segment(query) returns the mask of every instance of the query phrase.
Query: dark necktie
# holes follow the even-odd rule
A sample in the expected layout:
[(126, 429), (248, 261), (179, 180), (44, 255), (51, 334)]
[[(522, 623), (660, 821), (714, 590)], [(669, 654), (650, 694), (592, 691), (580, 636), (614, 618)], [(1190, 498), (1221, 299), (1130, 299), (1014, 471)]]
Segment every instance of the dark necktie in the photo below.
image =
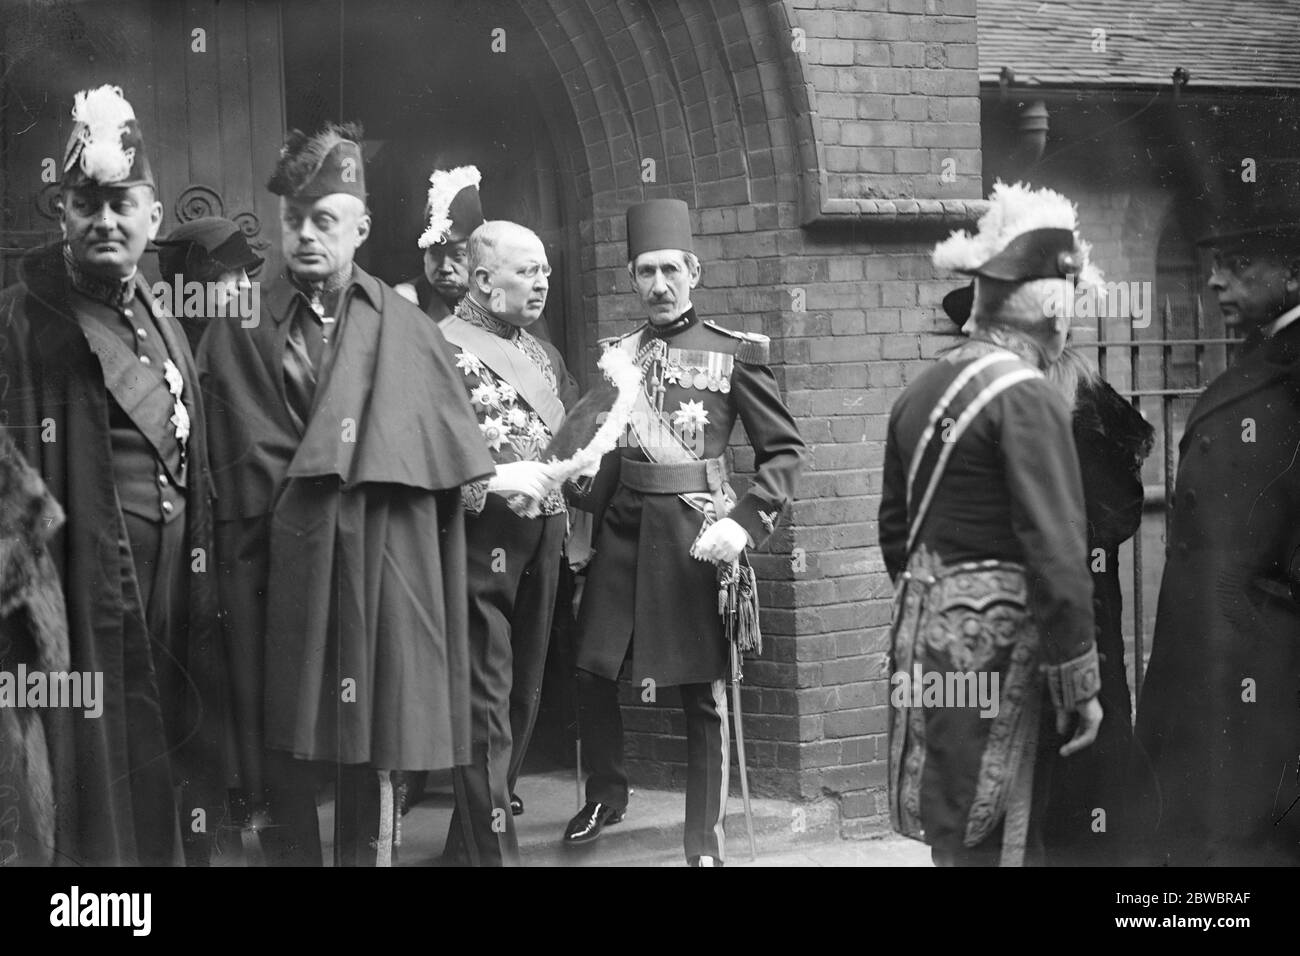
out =
[(324, 340), (321, 318), (314, 309), (298, 301), (295, 308), (287, 341), (283, 364), (289, 407), (303, 431), (309, 420), (322, 357), (324, 350)]

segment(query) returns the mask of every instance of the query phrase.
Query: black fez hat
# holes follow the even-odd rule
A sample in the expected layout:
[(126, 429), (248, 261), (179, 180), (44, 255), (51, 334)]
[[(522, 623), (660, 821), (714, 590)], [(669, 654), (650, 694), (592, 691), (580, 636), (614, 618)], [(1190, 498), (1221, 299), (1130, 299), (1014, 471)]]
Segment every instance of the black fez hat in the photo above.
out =
[(652, 199), (630, 207), (626, 213), (628, 260), (633, 261), (644, 252), (667, 249), (694, 252), (688, 204), (678, 199)]
[(330, 123), (311, 137), (296, 129), (291, 131), (282, 149), (274, 172), (267, 186), (272, 193), (289, 198), (314, 200), (330, 194), (345, 193), (366, 200), (363, 157), (361, 148), (362, 132), (360, 125), (349, 123), (340, 124)]
[(426, 230), (419, 239), (419, 247), (424, 248), (467, 239), (474, 229), (484, 222), (479, 191), (482, 176), (475, 166), (469, 165), (447, 170), (434, 170), (430, 177), (430, 184), (425, 207)]
[(228, 219), (217, 217), (203, 217), (181, 224), (164, 238), (154, 241), (159, 248), (159, 270), (166, 281), (178, 273), (188, 281), (212, 281), (225, 272), (245, 270), (252, 275), (265, 261), (251, 249), (243, 232), (237, 224)]
[(119, 87), (106, 85), (76, 93), (72, 114), (74, 125), (64, 154), (61, 184), (65, 190), (92, 184), (124, 188), (139, 185), (155, 185), (140, 128), (132, 107)]

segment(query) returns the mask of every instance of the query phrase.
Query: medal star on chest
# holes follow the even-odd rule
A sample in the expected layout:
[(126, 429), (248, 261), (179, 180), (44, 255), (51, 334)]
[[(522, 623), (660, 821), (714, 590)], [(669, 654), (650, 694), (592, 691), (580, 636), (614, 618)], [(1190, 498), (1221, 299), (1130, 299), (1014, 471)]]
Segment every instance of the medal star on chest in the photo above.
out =
[(168, 389), (174, 400), (173, 413), (169, 420), (176, 430), (176, 439), (183, 449), (191, 429), (191, 423), (188, 411), (183, 403), (182, 398), (184, 383), (182, 374), (174, 361), (169, 358), (164, 363), (163, 373)]
[(672, 413), (672, 421), (675, 426), (692, 429), (700, 428), (708, 424), (708, 413), (702, 401), (684, 401), (679, 403), (679, 409)]

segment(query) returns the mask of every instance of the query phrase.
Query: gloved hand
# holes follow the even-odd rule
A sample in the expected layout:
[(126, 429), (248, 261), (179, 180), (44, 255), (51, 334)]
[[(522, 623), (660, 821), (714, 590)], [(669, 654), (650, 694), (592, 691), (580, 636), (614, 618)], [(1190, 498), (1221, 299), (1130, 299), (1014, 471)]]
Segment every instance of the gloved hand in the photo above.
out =
[(1069, 756), (1093, 744), (1103, 718), (1103, 710), (1097, 696), (1085, 701), (1080, 703), (1071, 711), (1058, 709), (1056, 713), (1056, 724), (1058, 733), (1063, 735), (1069, 731), (1071, 717), (1077, 715), (1077, 722), (1071, 739), (1059, 749), (1060, 756)]
[(496, 465), (495, 473), (488, 482), (488, 491), (499, 494), (508, 498), (515, 495), (521, 495), (535, 502), (543, 498), (559, 484), (554, 478), (552, 466), (534, 461), (522, 461)]
[(744, 528), (731, 518), (727, 517), (719, 520), (703, 531), (693, 546), (691, 553), (695, 559), (713, 561), (719, 563), (729, 563), (736, 560), (749, 543), (749, 537)]

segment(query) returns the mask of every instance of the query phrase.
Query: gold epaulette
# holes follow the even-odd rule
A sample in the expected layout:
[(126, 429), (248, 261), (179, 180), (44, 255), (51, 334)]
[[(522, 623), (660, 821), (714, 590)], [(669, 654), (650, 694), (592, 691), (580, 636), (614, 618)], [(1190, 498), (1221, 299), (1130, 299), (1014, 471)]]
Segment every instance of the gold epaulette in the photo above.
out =
[(703, 324), (712, 330), (738, 340), (734, 356), (735, 360), (751, 365), (768, 365), (770, 357), (770, 338), (760, 333), (740, 332), (723, 327), (709, 320), (705, 320)]

